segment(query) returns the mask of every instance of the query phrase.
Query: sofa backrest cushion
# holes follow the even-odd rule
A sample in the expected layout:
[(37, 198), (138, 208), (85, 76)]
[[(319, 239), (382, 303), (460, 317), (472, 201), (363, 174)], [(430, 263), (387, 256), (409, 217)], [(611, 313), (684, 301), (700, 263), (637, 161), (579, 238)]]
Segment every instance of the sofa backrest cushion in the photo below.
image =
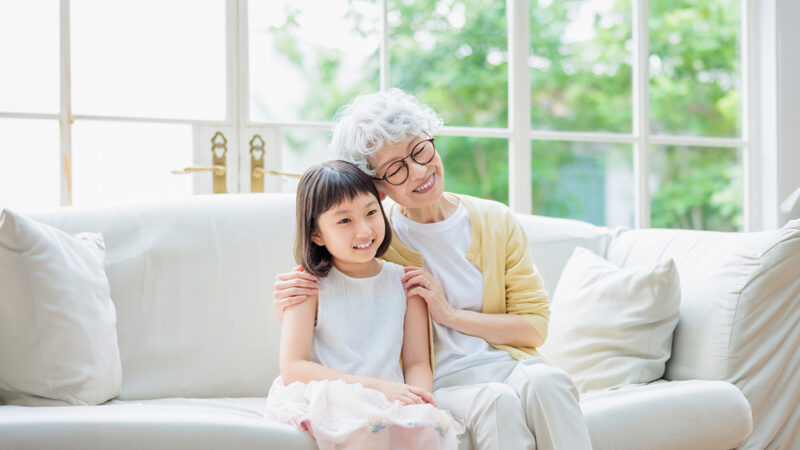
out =
[(611, 243), (608, 250), (608, 260), (623, 267), (654, 263), (660, 260), (671, 258), (675, 260), (680, 274), (682, 291), (681, 318), (675, 333), (673, 354), (668, 366), (666, 376), (670, 379), (725, 379), (729, 373), (730, 359), (741, 351), (733, 345), (746, 343), (737, 341), (741, 336), (736, 333), (763, 326), (772, 327), (779, 324), (782, 317), (768, 310), (783, 302), (798, 301), (800, 285), (798, 260), (800, 260), (800, 220), (780, 230), (754, 233), (727, 233), (680, 230), (630, 230), (620, 233)]
[(138, 205), (91, 208), (67, 208), (31, 214), (32, 218), (71, 233), (89, 231), (103, 233), (106, 245), (105, 267), (118, 316), (117, 327), (123, 378), (120, 400), (168, 397), (206, 397), (265, 396), (277, 371), (279, 328), (273, 316), (271, 301), (275, 275), (293, 268), (294, 194), (248, 194), (236, 195), (199, 196), (191, 199)]
[(598, 255), (605, 257), (608, 245), (612, 237), (617, 232), (608, 228), (596, 226), (583, 221), (524, 214), (517, 214), (518, 219), (528, 235), (529, 245), (535, 265), (542, 276), (547, 292), (552, 296), (558, 283), (561, 272), (572, 255), (576, 247), (583, 247)]
[(752, 407), (755, 429), (749, 442), (781, 442), (793, 435), (800, 435), (800, 423), (796, 406), (800, 399), (800, 384), (795, 380), (800, 369), (800, 358), (795, 344), (800, 341), (800, 220), (792, 220), (779, 230), (753, 233), (723, 233), (677, 230), (633, 230), (624, 232), (610, 242), (608, 260), (623, 266), (645, 264), (672, 257), (678, 266), (681, 282), (681, 316), (674, 335), (672, 357), (668, 362), (665, 378), (673, 380), (700, 379), (724, 380), (735, 384), (746, 396)]

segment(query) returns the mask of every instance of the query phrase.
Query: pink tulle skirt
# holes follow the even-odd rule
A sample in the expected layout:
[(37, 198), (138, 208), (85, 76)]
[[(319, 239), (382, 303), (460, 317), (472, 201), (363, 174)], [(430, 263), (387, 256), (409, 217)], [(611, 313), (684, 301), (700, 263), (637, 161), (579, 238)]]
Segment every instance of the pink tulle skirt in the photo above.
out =
[(360, 384), (348, 384), (341, 380), (329, 381), (313, 381), (307, 384), (296, 382), (286, 387), (279, 376), (274, 382), (269, 392), (265, 414), (267, 419), (289, 424), (310, 432), (321, 450), (338, 449), (456, 449), (458, 445), (458, 435), (464, 432), (464, 426), (447, 411), (428, 404), (403, 405), (399, 402), (389, 402), (381, 392), (364, 387)]

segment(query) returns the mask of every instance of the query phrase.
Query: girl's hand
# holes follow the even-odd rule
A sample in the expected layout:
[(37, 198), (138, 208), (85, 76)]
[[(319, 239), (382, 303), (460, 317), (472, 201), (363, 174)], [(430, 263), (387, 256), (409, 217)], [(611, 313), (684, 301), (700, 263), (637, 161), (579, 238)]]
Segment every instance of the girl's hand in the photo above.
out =
[(397, 401), (404, 405), (415, 404), (421, 404), (428, 403), (436, 406), (434, 396), (429, 392), (418, 387), (406, 384), (381, 380), (375, 388), (385, 395), (390, 402)]
[(407, 298), (418, 295), (425, 300), (432, 318), (435, 322), (446, 326), (456, 313), (456, 309), (449, 303), (439, 282), (426, 270), (422, 268), (411, 266), (404, 267), (405, 274), (402, 281), (407, 292)]
[(284, 310), (290, 306), (303, 302), (310, 296), (317, 295), (319, 287), (316, 276), (304, 271), (302, 266), (296, 266), (292, 272), (277, 275), (273, 287), (273, 308), (275, 316), (279, 323), (282, 323)]

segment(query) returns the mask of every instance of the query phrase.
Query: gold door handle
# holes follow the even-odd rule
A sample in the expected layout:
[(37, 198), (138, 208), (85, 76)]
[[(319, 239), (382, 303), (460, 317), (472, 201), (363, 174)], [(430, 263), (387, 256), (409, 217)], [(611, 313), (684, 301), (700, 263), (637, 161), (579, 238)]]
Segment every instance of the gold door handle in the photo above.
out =
[(184, 174), (204, 172), (213, 172), (215, 176), (224, 176), (226, 172), (226, 167), (222, 165), (216, 165), (209, 167), (187, 167), (181, 170), (172, 170), (171, 173), (176, 174)]
[(300, 174), (292, 173), (281, 172), (272, 170), (266, 170), (260, 167), (253, 167), (253, 178), (262, 178), (265, 174), (272, 175), (289, 177), (298, 179), (302, 176)]
[(222, 132), (217, 131), (211, 139), (212, 166), (208, 167), (186, 167), (181, 170), (172, 170), (172, 174), (186, 174), (204, 172), (212, 172), (213, 176), (213, 182), (212, 189), (214, 194), (226, 193), (226, 163), (227, 141)]
[(265, 141), (256, 133), (250, 141), (251, 167), (251, 193), (264, 192), (264, 181), (265, 175), (272, 175), (296, 178), (300, 178), (301, 174), (288, 173), (272, 170), (264, 169), (265, 161)]

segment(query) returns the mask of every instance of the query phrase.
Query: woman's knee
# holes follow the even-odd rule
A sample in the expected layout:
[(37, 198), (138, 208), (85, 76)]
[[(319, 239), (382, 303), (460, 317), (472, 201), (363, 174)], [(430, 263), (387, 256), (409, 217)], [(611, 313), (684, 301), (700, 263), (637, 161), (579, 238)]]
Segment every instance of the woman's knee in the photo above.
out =
[(469, 406), (464, 412), (462, 417), (470, 431), (473, 448), (535, 448), (534, 439), (528, 427), (523, 404), (518, 395), (511, 386), (500, 382), (490, 382), (474, 385), (469, 385), (468, 392), (472, 395), (469, 401)]
[(564, 391), (577, 396), (577, 390), (572, 380), (568, 374), (562, 370), (544, 363), (536, 364), (520, 364), (514, 372), (520, 371), (522, 373), (513, 373), (509, 378), (521, 375), (530, 387), (538, 392), (549, 392)]
[(522, 410), (522, 403), (517, 392), (508, 384), (496, 382), (490, 382), (482, 385), (479, 395), (482, 404), (487, 406), (494, 405), (498, 408), (509, 411), (516, 409)]

